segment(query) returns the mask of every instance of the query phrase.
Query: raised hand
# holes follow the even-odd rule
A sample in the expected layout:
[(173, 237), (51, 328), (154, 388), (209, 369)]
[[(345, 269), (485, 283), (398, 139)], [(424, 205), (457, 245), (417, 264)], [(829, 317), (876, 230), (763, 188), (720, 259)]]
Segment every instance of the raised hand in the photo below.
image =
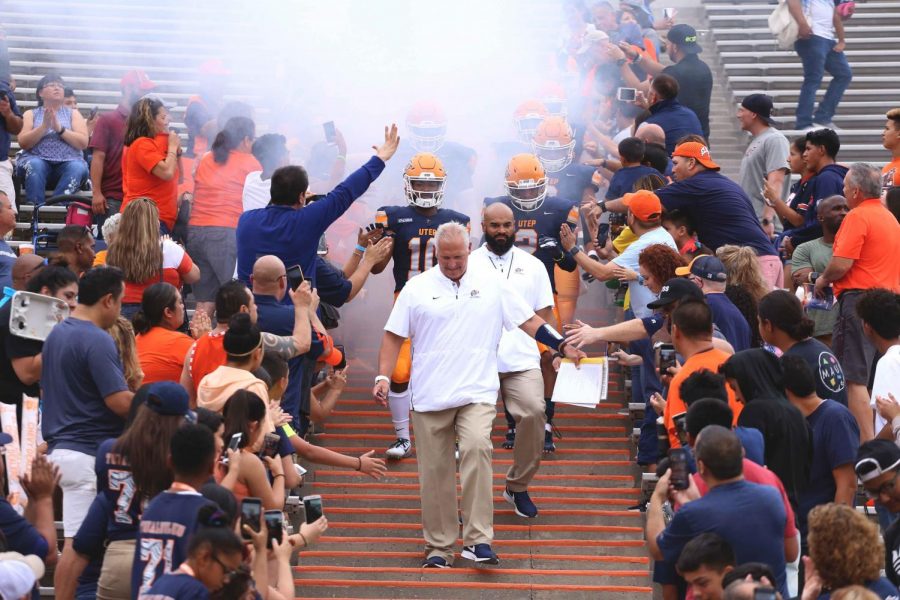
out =
[(384, 136), (385, 138), (384, 143), (380, 146), (373, 146), (377, 156), (383, 161), (388, 161), (395, 153), (399, 145), (400, 139), (398, 132), (397, 124), (393, 124), (389, 127), (385, 126)]

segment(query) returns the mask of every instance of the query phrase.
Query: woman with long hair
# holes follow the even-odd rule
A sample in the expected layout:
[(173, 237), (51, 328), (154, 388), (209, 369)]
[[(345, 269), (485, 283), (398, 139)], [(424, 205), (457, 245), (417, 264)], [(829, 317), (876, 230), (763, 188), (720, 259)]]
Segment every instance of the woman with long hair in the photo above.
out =
[(726, 268), (728, 277), (726, 282), (728, 286), (735, 286), (744, 288), (757, 302), (771, 290), (763, 277), (757, 258), (756, 252), (751, 247), (726, 244), (716, 249), (716, 256), (722, 261)]
[(235, 232), (238, 220), (243, 210), (243, 187), (248, 173), (262, 170), (261, 165), (251, 153), (255, 132), (254, 122), (246, 117), (231, 117), (214, 140), (210, 151), (199, 160), (194, 177), (195, 186), (188, 231), (188, 249), (200, 267), (201, 279), (193, 288), (198, 310), (203, 310), (212, 316), (216, 292), (220, 286), (233, 278), (237, 255)]
[(184, 283), (194, 283), (200, 278), (200, 271), (184, 249), (166, 236), (161, 238), (159, 231), (159, 212), (156, 204), (150, 198), (136, 198), (124, 208), (119, 228), (107, 254), (107, 264), (121, 269), (125, 276), (125, 291), (122, 301), (122, 314), (130, 319), (140, 308), (144, 290), (154, 283), (167, 282), (180, 289)]
[(828, 346), (812, 336), (814, 324), (805, 313), (797, 297), (785, 290), (776, 290), (763, 297), (758, 306), (758, 330), (764, 341), (777, 348), (785, 355), (794, 355), (803, 359), (810, 367), (816, 378), (816, 393), (820, 398), (835, 400), (846, 406), (848, 401), (844, 375), (840, 363)]
[(780, 361), (774, 354), (759, 348), (739, 352), (730, 357), (719, 369), (734, 393), (736, 400), (745, 405), (738, 419), (738, 426), (758, 429), (764, 437), (766, 466), (780, 478), (795, 510), (798, 506), (797, 499), (807, 483), (812, 450), (809, 428), (802, 413), (788, 401), (784, 393), (783, 372)]
[[(133, 323), (136, 334), (136, 343), (138, 356), (144, 375), (144, 383), (152, 383), (165, 380), (179, 382), (187, 355), (195, 339), (179, 331), (184, 324), (185, 308), (180, 291), (170, 283), (160, 282), (147, 287), (144, 291), (140, 309), (134, 316)], [(191, 334), (198, 338), (211, 329), (208, 317), (201, 311), (196, 311)]]
[(120, 315), (112, 326), (107, 330), (115, 343), (123, 366), (124, 376), (130, 390), (134, 392), (141, 386), (144, 376), (137, 354), (134, 330), (130, 320)]
[(89, 562), (91, 556), (105, 553), (96, 596), (105, 600), (131, 600), (131, 573), (135, 550), (135, 541), (143, 508), (152, 497), (169, 488), (173, 475), (168, 466), (169, 439), (190, 415), (186, 390), (176, 383), (161, 382), (141, 388), (138, 394), (146, 398), (145, 403), (137, 407), (134, 420), (119, 438), (106, 440), (97, 449), (98, 494), (75, 538), (73, 553), (64, 553), (57, 570), (65, 575), (56, 581), (71, 586), (71, 590), (56, 590), (60, 597), (73, 597), (77, 579)]
[(18, 159), (16, 168), (19, 176), (24, 178), (25, 201), (36, 206), (42, 205), (45, 200), (45, 191), (48, 185), (53, 186), (53, 195), (73, 194), (80, 189), (88, 175), (88, 168), (81, 153), (88, 145), (87, 123), (80, 112), (64, 105), (64, 81), (59, 75), (51, 74), (41, 78), (36, 87), (37, 107), (24, 113), (22, 127), (16, 138), (23, 152)]
[[(276, 458), (266, 456), (262, 459), (257, 455), (263, 448), (266, 433), (267, 411), (266, 403), (257, 395), (246, 390), (237, 390), (226, 402), (224, 408), (224, 439), (230, 441), (233, 435), (240, 433), (241, 437), (238, 447), (241, 452), (239, 474), (232, 490), (239, 501), (246, 497), (259, 497), (266, 510), (280, 509), (284, 506), (285, 478), (282, 462)], [(267, 475), (267, 471), (273, 475), (271, 485)]]
[(158, 226), (166, 233), (171, 233), (178, 214), (177, 194), (179, 167), (179, 157), (181, 152), (180, 139), (177, 133), (169, 130), (170, 122), (169, 113), (162, 100), (154, 96), (146, 96), (135, 103), (127, 120), (124, 141), (125, 148), (122, 165), (124, 195), (122, 205), (122, 212), (135, 198), (149, 198), (158, 208)]

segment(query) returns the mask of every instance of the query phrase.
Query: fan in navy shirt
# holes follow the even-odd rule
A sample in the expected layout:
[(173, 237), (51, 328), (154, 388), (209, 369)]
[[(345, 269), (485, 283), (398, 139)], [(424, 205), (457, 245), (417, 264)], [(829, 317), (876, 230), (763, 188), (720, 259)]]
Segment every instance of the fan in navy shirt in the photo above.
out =
[(737, 563), (762, 562), (769, 565), (775, 575), (777, 589), (786, 597), (786, 563), (784, 534), (787, 521), (787, 512), (778, 491), (771, 487), (749, 483), (743, 479), (743, 450), (739, 440), (733, 432), (721, 426), (712, 425), (703, 429), (695, 445), (698, 472), (710, 489), (702, 498), (690, 477), (688, 490), (674, 492), (672, 500), (682, 505), (667, 527), (661, 506), (669, 497), (670, 471), (661, 477), (653, 494), (647, 513), (646, 536), (651, 555), (657, 560), (676, 561), (687, 542), (703, 532), (715, 532), (734, 548)]
[(641, 178), (648, 175), (660, 175), (656, 169), (642, 164), (644, 157), (646, 145), (644, 141), (636, 137), (629, 137), (621, 141), (618, 146), (618, 150), (623, 167), (613, 174), (605, 197), (609, 200), (621, 198), (626, 194), (633, 192), (635, 183)]
[(202, 425), (185, 424), (174, 433), (170, 442), (170, 459), (174, 473), (174, 481), (171, 487), (151, 500), (143, 512), (136, 541), (131, 580), (132, 598), (137, 598), (139, 594), (147, 592), (159, 577), (177, 569), (187, 556), (187, 549), (190, 537), (197, 528), (199, 509), (216, 505), (199, 494), (197, 490), (212, 477), (216, 459), (216, 449), (213, 433)]
[(249, 582), (249, 573), (242, 568), (242, 542), (228, 526), (223, 517), (216, 511), (210, 513), (210, 509), (203, 509), (199, 517), (202, 524), (192, 536), (187, 549), (187, 557), (177, 570), (162, 576), (146, 591), (140, 594), (139, 600), (204, 600), (210, 597), (210, 593), (222, 590), (225, 585), (245, 584)]
[[(762, 228), (749, 198), (739, 185), (718, 173), (719, 167), (711, 158), (708, 148), (696, 142), (687, 142), (678, 146), (673, 156), (675, 182), (655, 191), (666, 210), (680, 209), (686, 214), (696, 229), (699, 240), (713, 251), (726, 244), (733, 244), (752, 247), (759, 257), (772, 256), (777, 258), (775, 247)], [(625, 212), (625, 207), (619, 200), (602, 203), (600, 207), (617, 212)]]
[(678, 102), (679, 88), (678, 82), (673, 76), (663, 73), (653, 79), (648, 100), (650, 104), (649, 109), (651, 115), (645, 122), (661, 126), (665, 133), (665, 144), (667, 152), (671, 155), (675, 149), (678, 141), (690, 134), (704, 136), (703, 128), (696, 114), (689, 108)]
[(254, 263), (259, 256), (271, 254), (277, 256), (288, 266), (299, 265), (315, 287), (315, 267), (319, 238), (368, 188), (385, 168), (385, 162), (393, 156), (399, 142), (395, 125), (385, 131), (385, 142), (365, 165), (352, 173), (340, 184), (323, 198), (304, 207), (309, 178), (301, 166), (280, 167), (272, 176), (271, 203), (265, 208), (249, 211), (241, 215), (236, 232), (238, 256), (237, 265), (238, 277), (248, 283)]
[(799, 497), (798, 522), (805, 545), (807, 530), (807, 518), (810, 510), (816, 506), (832, 502), (852, 505), (857, 491), (857, 479), (854, 469), (860, 434), (858, 424), (849, 409), (833, 400), (819, 398), (816, 393), (816, 382), (812, 371), (802, 357), (787, 355), (782, 358), (785, 390), (788, 399), (805, 417), (812, 433), (813, 451), (808, 484)]

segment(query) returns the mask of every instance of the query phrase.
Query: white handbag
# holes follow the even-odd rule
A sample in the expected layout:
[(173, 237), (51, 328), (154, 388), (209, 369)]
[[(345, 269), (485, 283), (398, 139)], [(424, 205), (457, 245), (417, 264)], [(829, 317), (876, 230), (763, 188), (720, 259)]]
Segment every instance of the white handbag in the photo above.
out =
[(789, 12), (787, 0), (780, 0), (778, 5), (768, 18), (769, 29), (776, 38), (778, 43), (778, 47), (784, 50), (792, 49), (798, 37), (799, 29), (798, 24)]

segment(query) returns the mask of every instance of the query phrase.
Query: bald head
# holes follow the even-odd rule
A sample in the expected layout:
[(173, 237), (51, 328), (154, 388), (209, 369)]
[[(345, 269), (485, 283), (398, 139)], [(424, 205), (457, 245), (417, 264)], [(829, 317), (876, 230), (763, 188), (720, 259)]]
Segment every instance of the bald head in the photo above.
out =
[(44, 265), (44, 259), (36, 254), (31, 253), (18, 256), (12, 268), (12, 276), (13, 288), (16, 290), (25, 290), (27, 282), (30, 278), (40, 272)]
[(653, 143), (665, 145), (665, 133), (662, 127), (656, 124), (650, 123), (641, 124), (636, 133), (636, 137), (642, 140), (646, 143)]
[(494, 202), (483, 209), (483, 223), (493, 220), (511, 220), (514, 218), (514, 214), (511, 208), (503, 202)]
[(270, 295), (275, 296), (280, 300), (286, 292), (286, 269), (284, 263), (277, 257), (273, 255), (267, 255), (259, 258), (254, 264), (252, 274), (252, 290), (254, 294)]

